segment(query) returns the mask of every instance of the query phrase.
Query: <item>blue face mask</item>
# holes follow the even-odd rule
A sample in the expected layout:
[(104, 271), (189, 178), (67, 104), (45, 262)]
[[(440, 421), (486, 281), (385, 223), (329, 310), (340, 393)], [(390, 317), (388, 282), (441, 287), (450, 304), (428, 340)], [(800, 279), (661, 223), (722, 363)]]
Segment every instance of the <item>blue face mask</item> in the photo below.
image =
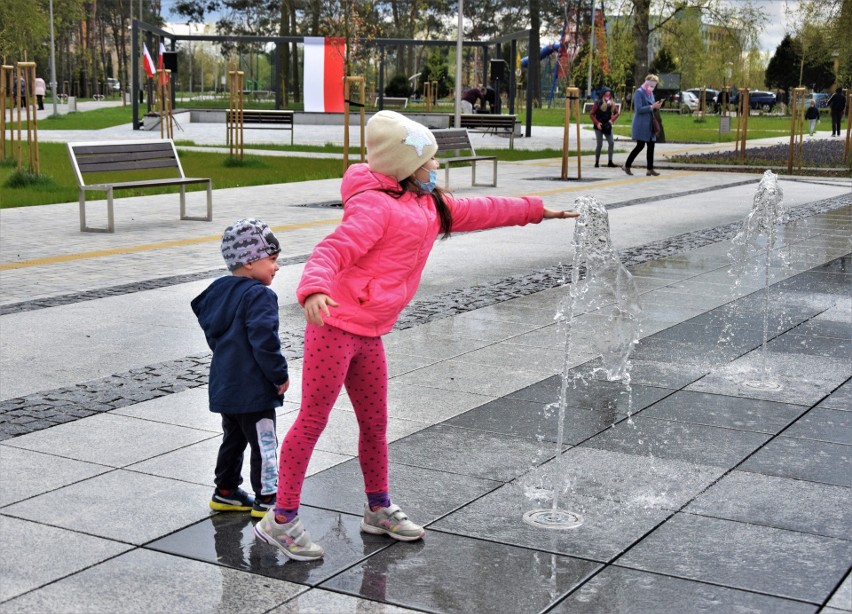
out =
[(421, 190), (427, 193), (432, 193), (436, 187), (438, 175), (436, 169), (431, 169), (428, 171), (429, 175), (429, 179), (426, 183), (415, 179), (416, 183)]

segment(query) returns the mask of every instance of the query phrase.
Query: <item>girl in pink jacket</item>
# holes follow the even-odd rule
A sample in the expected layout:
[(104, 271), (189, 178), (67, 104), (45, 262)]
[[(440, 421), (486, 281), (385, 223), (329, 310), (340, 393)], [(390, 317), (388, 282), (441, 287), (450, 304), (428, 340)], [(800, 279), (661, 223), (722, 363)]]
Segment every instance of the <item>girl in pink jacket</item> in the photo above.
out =
[(366, 127), (368, 164), (354, 164), (345, 172), (341, 190), (345, 210), (341, 224), (316, 246), (306, 265), (296, 293), (307, 319), (303, 364), (302, 403), (298, 416), (282, 442), (276, 506), (254, 527), (256, 535), (294, 560), (314, 560), (323, 556), (323, 549), (313, 542), (297, 516), (303, 482), (314, 446), (323, 431), (342, 386), (346, 387), (359, 424), (359, 460), (364, 478), (367, 501), (360, 529), (371, 534), (384, 534), (401, 541), (416, 541), (424, 535), (424, 528), (414, 523), (390, 500), (388, 481), (387, 406), (388, 372), (381, 336), (390, 331), (404, 307), (415, 295), (428, 256), (438, 235), (447, 238), (452, 233), (539, 222), (544, 218), (576, 218), (578, 213), (545, 208), (540, 198), (481, 197), (456, 199), (436, 187), (438, 162), (433, 157), (438, 147), (429, 129), (393, 111), (380, 111), (371, 118)]

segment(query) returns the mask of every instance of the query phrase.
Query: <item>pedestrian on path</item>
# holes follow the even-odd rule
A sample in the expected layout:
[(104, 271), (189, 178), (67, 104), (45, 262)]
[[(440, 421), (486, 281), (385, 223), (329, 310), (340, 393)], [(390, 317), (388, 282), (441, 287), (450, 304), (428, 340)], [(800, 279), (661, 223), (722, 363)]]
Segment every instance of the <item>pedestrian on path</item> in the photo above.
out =
[(846, 105), (846, 98), (844, 90), (838, 87), (828, 100), (827, 105), (830, 109), (832, 128), (832, 136), (840, 136), (841, 132), (841, 124), (843, 115)]
[[(274, 506), (278, 475), (276, 423), (275, 409), (282, 405), (284, 392), (289, 388), (288, 366), (280, 347), (277, 295), (269, 288), (278, 269), (279, 242), (266, 224), (256, 219), (241, 219), (224, 230), (221, 251), (231, 275), (219, 278), (190, 303), (213, 353), (209, 377), (209, 411), (221, 414), (223, 433), (215, 470), (215, 491), (208, 506), (215, 511), (249, 511), (253, 517), (261, 517)], [(255, 497), (241, 490), (243, 457), (246, 446), (250, 447), (250, 479)]]
[(805, 119), (809, 120), (809, 135), (814, 136), (816, 125), (820, 119), (820, 114), (819, 110), (816, 106), (816, 102), (813, 100), (811, 100), (810, 105), (805, 114)]
[(367, 164), (354, 164), (346, 170), (341, 187), (344, 210), (342, 223), (317, 245), (307, 262), (296, 293), (307, 320), (304, 348), (301, 407), (297, 418), (282, 442), (277, 503), (254, 528), (258, 538), (279, 548), (287, 556), (296, 560), (314, 560), (323, 556), (323, 548), (311, 540), (298, 515), (303, 482), (313, 449), (326, 425), (342, 386), (346, 387), (360, 428), (358, 450), (367, 501), (360, 530), (373, 534), (384, 534), (401, 541), (418, 541), (426, 532), (391, 501), (388, 480), (387, 405), (388, 373), (382, 336), (391, 330), (401, 311), (415, 295), (426, 261), (439, 233), (445, 239), (452, 233), (540, 222), (543, 218), (572, 218), (578, 213), (545, 208), (539, 197), (475, 197), (458, 199), (436, 187), (438, 162), (433, 157), (438, 148), (434, 136), (426, 127), (390, 110), (374, 114), (366, 126)]
[(594, 128), (596, 138), (595, 163), (595, 168), (599, 167), (600, 154), (602, 149), (603, 138), (606, 137), (608, 144), (608, 167), (616, 167), (613, 161), (614, 140), (612, 130), (612, 126), (619, 116), (619, 110), (612, 98), (612, 93), (611, 88), (603, 88), (599, 97), (594, 103), (590, 113)]
[(632, 138), (636, 141), (636, 145), (629, 155), (627, 160), (622, 168), (627, 175), (632, 175), (631, 166), (635, 159), (643, 148), (647, 147), (646, 160), (646, 174), (653, 176), (660, 175), (654, 168), (654, 149), (658, 134), (661, 129), (659, 122), (655, 116), (662, 105), (662, 101), (655, 101), (653, 92), (659, 81), (659, 76), (648, 73), (643, 84), (634, 92), (633, 99), (634, 114), (632, 124)]
[(44, 96), (46, 92), (46, 85), (44, 79), (40, 77), (36, 77), (34, 81), (34, 93), (37, 99), (37, 106), (38, 110), (44, 110)]

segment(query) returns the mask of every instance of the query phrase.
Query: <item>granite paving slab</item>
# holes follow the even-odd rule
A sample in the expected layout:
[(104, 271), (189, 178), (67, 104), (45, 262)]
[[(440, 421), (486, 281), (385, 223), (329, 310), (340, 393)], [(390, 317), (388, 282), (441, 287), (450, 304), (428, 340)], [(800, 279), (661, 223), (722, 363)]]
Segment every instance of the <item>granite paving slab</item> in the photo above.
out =
[(836, 590), (826, 605), (827, 607), (836, 608), (842, 611), (847, 612), (852, 611), (852, 570), (850, 570), (841, 584)]
[(407, 614), (415, 614), (419, 611), (403, 608), (384, 603), (362, 599), (340, 593), (314, 588), (303, 593), (286, 603), (271, 610), (268, 614)]
[(732, 468), (759, 448), (771, 438), (768, 434), (651, 418), (640, 415), (631, 420), (622, 422), (586, 441), (581, 445), (631, 454), (653, 456), (727, 468)]
[(185, 558), (142, 549), (137, 549), (64, 578), (36, 591), (0, 605), (0, 612), (9, 613), (77, 612), (95, 614), (115, 611), (118, 603), (122, 612), (144, 614), (155, 612), (265, 612), (297, 595), (304, 587), (292, 583), (235, 570), (222, 566), (189, 561)]
[(831, 357), (841, 360), (852, 357), (852, 340), (821, 336), (811, 334), (803, 335), (793, 334), (798, 328), (770, 340), (767, 346), (767, 350), (772, 352), (797, 353)]
[(607, 563), (623, 552), (672, 513), (658, 508), (623, 504), (618, 502), (579, 495), (561, 496), (558, 501), (558, 508), (581, 515), (583, 522), (579, 527), (567, 530), (553, 530), (531, 526), (523, 521), (523, 515), (528, 512), (543, 509), (552, 510), (552, 490), (548, 501), (538, 497), (545, 493), (527, 492), (527, 485), (519, 481), (500, 488), (430, 525), (430, 532), (437, 531), (529, 548), (548, 553), (568, 555)]
[[(111, 470), (111, 468), (101, 465), (83, 462), (48, 454), (26, 450), (5, 445), (0, 445), (0, 507), (68, 485), (85, 480), (91, 477)], [(29, 475), (36, 475), (39, 479), (29, 479)]]
[(677, 510), (723, 475), (725, 469), (681, 461), (627, 454), (579, 446), (567, 450), (557, 459), (552, 460), (520, 477), (515, 481), (527, 494), (538, 493), (544, 498), (551, 499), (555, 480), (561, 497), (584, 496), (615, 502), (629, 507)]
[[(128, 545), (72, 531), (0, 515), (0, 537), (4, 546), (0, 550), (0, 601), (6, 601), (122, 553), (130, 549)], [(73, 557), (55, 556), (58, 543), (65, 550), (75, 552)]]
[(611, 565), (600, 572), (552, 609), (548, 614), (594, 614), (604, 612), (653, 612), (657, 614), (681, 614), (685, 612), (696, 612), (722, 614), (747, 614), (759, 612), (771, 612), (775, 614), (798, 614), (813, 613), (817, 609), (815, 605), (679, 578), (629, 569)]
[[(440, 471), (398, 463), (389, 463), (389, 482), (392, 501), (400, 506), (416, 524), (427, 525), (437, 519), (500, 486), (502, 482), (474, 477), (453, 472)], [(366, 499), (363, 477), (358, 459), (353, 459), (305, 479), (301, 497), (302, 504), (324, 509), (359, 515), (363, 514)]]
[(846, 315), (846, 321), (840, 321), (816, 316), (793, 330), (797, 333), (847, 340), (852, 339), (852, 324)]
[[(72, 484), (3, 508), (3, 514), (131, 544), (141, 544), (205, 518), (210, 514), (208, 503), (213, 489), (180, 481), (139, 474), (123, 470), (115, 470), (78, 483)], [(158, 505), (139, 505), (146, 501), (157, 501)], [(85, 501), (87, 505), (80, 505), (79, 501)]]
[[(696, 365), (646, 360), (631, 358), (630, 375), (631, 384), (639, 384), (649, 386), (657, 386), (674, 390), (682, 388), (696, 381), (708, 373), (712, 367), (704, 365)], [(599, 358), (573, 369), (573, 372), (588, 373), (588, 377), (592, 377), (596, 379), (607, 379), (606, 373), (600, 369), (602, 362)]]
[(737, 469), (768, 475), (806, 480), (845, 487), (852, 487), (852, 448), (843, 445), (818, 441), (780, 436), (776, 438), (761, 449), (741, 465)]
[(697, 514), (843, 539), (849, 539), (849, 528), (852, 524), (852, 508), (849, 504), (849, 490), (841, 487), (802, 480), (777, 477), (742, 471), (733, 471), (700, 495), (686, 507), (684, 511)]
[(506, 366), (484, 365), (469, 363), (462, 360), (453, 359), (419, 369), (396, 378), (399, 383), (410, 385), (418, 385), (493, 397), (499, 397), (540, 380), (543, 374), (533, 370), (521, 370)]
[(784, 437), (794, 437), (815, 440), (852, 446), (852, 413), (820, 407), (813, 409), (799, 419), (784, 432)]
[(299, 514), (313, 541), (321, 545), (326, 552), (321, 560), (307, 562), (293, 561), (275, 547), (256, 538), (253, 528), (257, 520), (244, 513), (227, 513), (215, 514), (204, 520), (148, 544), (148, 548), (203, 562), (220, 565), (274, 579), (314, 586), (383, 548), (392, 546), (392, 539), (360, 532), (361, 515), (351, 515), (318, 509), (302, 505)]
[(400, 606), (431, 612), (480, 614), (484, 612), (510, 612), (521, 614), (541, 612), (570, 591), (599, 567), (596, 563), (566, 556), (550, 555), (515, 546), (431, 531), (423, 541), (411, 544), (398, 544), (379, 553), (323, 583), (322, 587)]
[(789, 425), (806, 411), (805, 407), (755, 399), (747, 399), (707, 393), (684, 391), (679, 391), (644, 410), (642, 414), (642, 418), (654, 418), (734, 429), (776, 434)]
[(221, 433), (222, 427), (221, 415), (209, 411), (208, 387), (204, 386), (195, 388), (112, 410), (112, 414), (121, 415), (168, 424)]
[(475, 431), (438, 424), (389, 445), (389, 458), (392, 463), (398, 463), (445, 472), (452, 472), (483, 479), (508, 482), (544, 460), (539, 446), (536, 442), (517, 437)]
[(216, 437), (214, 432), (166, 424), (108, 413), (90, 416), (85, 420), (80, 420), (52, 427), (43, 431), (28, 434), (6, 441), (5, 445), (27, 449), (114, 467), (120, 467), (147, 459), (183, 446)]
[[(696, 382), (688, 386), (687, 390), (713, 393), (746, 398), (759, 399), (810, 406), (816, 403), (852, 375), (852, 363), (827, 357), (769, 352), (753, 351), (727, 365), (720, 367)], [(752, 387), (747, 382), (754, 381), (778, 380), (782, 384), (776, 388)], [(763, 371), (764, 359), (766, 366), (766, 377)]]
[(836, 389), (818, 405), (824, 407), (845, 411), (852, 411), (852, 380), (849, 380)]
[(641, 339), (636, 345), (632, 356), (637, 359), (690, 365), (707, 368), (711, 368), (715, 365), (723, 364), (742, 355), (754, 347), (743, 347), (741, 343), (736, 342), (728, 343), (719, 343), (719, 338), (707, 337), (703, 339), (697, 338), (691, 342), (676, 341), (656, 336)]
[(386, 351), (390, 354), (404, 354), (435, 359), (444, 359), (451, 358), (488, 345), (491, 341), (476, 339), (455, 337), (433, 334), (428, 334), (421, 331), (421, 327), (395, 331), (384, 337), (383, 341)]
[[(559, 410), (554, 404), (546, 404), (504, 397), (472, 410), (445, 422), (449, 425), (472, 430), (503, 434), (527, 438), (542, 443), (552, 443), (557, 441)], [(575, 445), (625, 419), (629, 414), (614, 407), (601, 410), (592, 410), (584, 408), (567, 407), (563, 419), (563, 443)]]
[[(618, 381), (614, 382), (591, 379), (571, 378), (566, 393), (566, 406), (578, 407), (601, 411), (620, 411), (634, 413), (674, 392), (664, 388), (639, 385), (629, 385)], [(562, 382), (562, 375), (555, 375), (544, 380), (506, 395), (509, 399), (518, 399), (541, 403), (552, 403), (560, 401)]]
[(793, 531), (687, 514), (679, 512), (620, 558), (618, 564), (627, 567), (803, 601), (819, 605), (823, 603), (846, 572), (852, 553), (852, 542)]

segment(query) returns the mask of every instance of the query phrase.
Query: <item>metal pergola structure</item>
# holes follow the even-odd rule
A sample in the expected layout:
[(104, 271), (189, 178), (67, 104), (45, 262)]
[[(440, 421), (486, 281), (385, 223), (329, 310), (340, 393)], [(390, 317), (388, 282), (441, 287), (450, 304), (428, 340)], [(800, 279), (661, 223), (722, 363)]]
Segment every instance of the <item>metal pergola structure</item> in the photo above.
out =
[[(148, 48), (153, 51), (159, 47), (153, 44), (155, 37), (169, 41), (168, 48), (174, 53), (179, 41), (219, 42), (272, 43), (276, 45), (274, 57), (274, 75), (281, 74), (281, 44), (304, 43), (304, 36), (250, 36), (244, 35), (234, 36), (198, 34), (175, 34), (137, 20), (133, 20), (132, 29), (132, 48), (131, 61), (135, 72), (140, 65), (140, 36), (144, 34)], [(409, 46), (413, 45), (433, 47), (456, 47), (457, 40), (427, 40), (398, 38), (390, 39), (366, 39), (360, 38), (359, 43), (369, 46), (377, 46), (379, 55), (378, 108), (383, 108), (386, 47)], [(529, 39), (529, 31), (521, 31), (487, 41), (463, 41), (464, 46), (482, 48), (484, 57), (482, 83), (488, 83), (489, 49), (496, 47), (496, 57), (502, 59), (502, 49), (507, 43), (510, 47), (510, 58), (516, 58), (518, 41)], [(514, 115), (516, 79), (514, 70), (508, 70), (508, 93), (509, 113)], [(528, 78), (526, 91), (527, 107), (526, 127), (528, 135), (531, 126), (532, 86)], [(139, 114), (139, 99), (136, 90), (132, 94), (133, 124), (134, 130), (140, 129)], [(283, 102), (283, 93), (276, 78), (272, 88), (275, 93), (275, 108), (280, 109)]]

